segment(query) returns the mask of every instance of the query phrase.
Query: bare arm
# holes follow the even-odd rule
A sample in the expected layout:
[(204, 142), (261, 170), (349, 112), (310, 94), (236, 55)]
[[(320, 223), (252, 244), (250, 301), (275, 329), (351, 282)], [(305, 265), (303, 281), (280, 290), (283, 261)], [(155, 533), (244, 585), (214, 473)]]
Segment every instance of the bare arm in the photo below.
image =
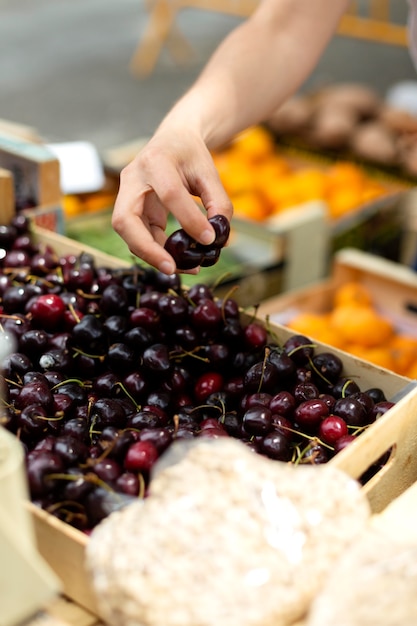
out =
[[(167, 216), (170, 211), (190, 235), (203, 243), (210, 243), (215, 236), (206, 219), (217, 213), (232, 217), (232, 206), (221, 184), (208, 150), (226, 142), (237, 132), (264, 119), (302, 84), (314, 67), (337, 27), (349, 0), (261, 0), (259, 7), (251, 17), (230, 33), (214, 53), (198, 79), (167, 115), (148, 144), (122, 172), (120, 188), (113, 215), (113, 226), (137, 256), (167, 273), (171, 273), (176, 269), (172, 259), (163, 248)], [(190, 194), (200, 197), (207, 212), (207, 217), (200, 211)]]

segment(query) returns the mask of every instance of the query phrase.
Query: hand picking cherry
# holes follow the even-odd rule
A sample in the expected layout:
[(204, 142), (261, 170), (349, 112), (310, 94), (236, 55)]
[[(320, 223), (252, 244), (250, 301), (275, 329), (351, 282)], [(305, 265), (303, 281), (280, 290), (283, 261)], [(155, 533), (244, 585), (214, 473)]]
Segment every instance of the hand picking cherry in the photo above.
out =
[(199, 243), (194, 239), (182, 228), (175, 231), (168, 238), (165, 244), (165, 248), (171, 255), (174, 259), (179, 270), (189, 270), (199, 266), (206, 267), (214, 265), (218, 260), (220, 256), (220, 252), (228, 240), (230, 232), (230, 226), (229, 222), (225, 216), (219, 214), (213, 217), (208, 220), (215, 232), (215, 239), (213, 243), (209, 245), (203, 245)]

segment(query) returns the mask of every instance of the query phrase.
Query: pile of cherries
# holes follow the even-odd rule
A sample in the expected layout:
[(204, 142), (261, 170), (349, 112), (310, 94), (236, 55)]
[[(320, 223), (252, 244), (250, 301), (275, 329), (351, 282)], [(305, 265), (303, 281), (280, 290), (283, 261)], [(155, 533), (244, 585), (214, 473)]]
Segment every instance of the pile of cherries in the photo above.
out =
[(379, 388), (361, 390), (356, 382), (344, 374), (341, 359), (331, 352), (318, 353), (308, 337), (290, 334), (283, 344), (257, 319), (242, 313), (233, 297), (217, 298), (209, 286), (201, 283), (184, 290), (179, 275), (166, 276), (149, 267), (111, 268), (98, 266), (89, 254), (63, 256), (50, 247), (34, 243), (27, 219), (19, 214), (10, 225), (0, 227), (0, 329), (14, 337), (14, 350), (3, 362), (1, 424), (17, 436), (25, 448), (28, 483), (33, 502), (66, 522), (87, 533), (110, 512), (132, 498), (146, 497), (153, 464), (175, 440), (203, 437), (235, 437), (258, 453), (279, 461), (312, 464), (325, 463), (393, 405)]

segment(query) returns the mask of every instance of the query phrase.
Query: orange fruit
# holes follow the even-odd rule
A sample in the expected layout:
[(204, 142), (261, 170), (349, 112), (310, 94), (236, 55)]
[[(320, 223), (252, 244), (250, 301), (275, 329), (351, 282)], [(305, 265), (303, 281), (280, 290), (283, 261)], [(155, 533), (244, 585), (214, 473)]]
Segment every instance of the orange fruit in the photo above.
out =
[(338, 286), (335, 291), (333, 298), (333, 306), (335, 307), (347, 304), (350, 305), (359, 305), (372, 306), (372, 297), (369, 291), (362, 283), (354, 281), (349, 281)]
[(402, 375), (407, 375), (407, 373), (417, 360), (417, 338), (403, 334), (397, 334), (393, 336), (388, 345), (396, 372)]
[(406, 376), (412, 379), (417, 379), (417, 361), (413, 363), (407, 371)]
[(351, 355), (352, 354), (379, 367), (383, 367), (388, 370), (395, 371), (395, 367), (394, 362), (390, 353), (389, 349), (379, 346), (372, 348), (357, 347), (356, 350), (352, 347), (349, 351)]
[(330, 218), (335, 219), (339, 218), (356, 210), (361, 206), (361, 195), (359, 191), (353, 187), (354, 188), (340, 188), (327, 195), (327, 202), (329, 210), (329, 214)]
[(63, 210), (66, 217), (71, 217), (76, 216), (84, 212), (84, 208), (83, 204), (80, 200), (76, 195), (69, 194), (63, 196), (62, 201)]
[(295, 316), (287, 325), (290, 328), (295, 332), (302, 334), (342, 350), (346, 344), (342, 336), (338, 333), (329, 325), (328, 314), (320, 313), (302, 312)]
[(266, 219), (268, 212), (268, 206), (263, 200), (260, 194), (254, 191), (247, 191), (231, 197), (233, 205), (234, 213), (237, 217), (259, 221)]
[(290, 174), (281, 178), (274, 186), (270, 186), (266, 192), (268, 200), (273, 207), (272, 212), (276, 213), (286, 209), (295, 207), (304, 201), (296, 178), (294, 174)]
[(296, 172), (294, 175), (295, 184), (298, 186), (300, 202), (304, 202), (312, 200), (320, 200), (325, 197), (326, 185), (326, 173), (322, 170), (313, 167), (309, 168), (306, 167)]
[(354, 188), (357, 190), (362, 188), (365, 178), (363, 170), (353, 163), (345, 161), (341, 161), (329, 166), (327, 170), (327, 189), (330, 193), (333, 190), (344, 188)]
[(390, 321), (379, 315), (374, 311), (372, 307), (366, 306), (350, 305), (348, 304), (335, 307), (330, 315), (330, 322), (333, 328), (340, 333), (346, 342), (355, 343), (366, 348), (376, 347), (389, 340), (395, 331)]
[(245, 155), (247, 159), (253, 163), (257, 163), (271, 156), (275, 151), (275, 142), (272, 133), (262, 126), (258, 125), (249, 128), (236, 136), (232, 143), (233, 147)]

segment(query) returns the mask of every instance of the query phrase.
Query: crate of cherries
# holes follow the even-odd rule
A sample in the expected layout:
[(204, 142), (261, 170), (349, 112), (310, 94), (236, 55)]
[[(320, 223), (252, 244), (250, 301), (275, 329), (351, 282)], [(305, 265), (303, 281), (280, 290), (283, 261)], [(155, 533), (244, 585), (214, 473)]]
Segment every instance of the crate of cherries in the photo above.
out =
[[(92, 253), (66, 254), (34, 237), (27, 218), (18, 214), (9, 225), (0, 226), (0, 311), (1, 331), (14, 337), (14, 351), (3, 360), (1, 424), (19, 439), (26, 453), (26, 469), (31, 498), (37, 506), (82, 531), (88, 532), (113, 510), (131, 498), (146, 497), (154, 464), (174, 442), (182, 439), (235, 437), (254, 452), (283, 463), (320, 464), (330, 461), (395, 405), (381, 385), (369, 383), (369, 367), (364, 378), (351, 371), (346, 373), (345, 360), (337, 351), (315, 345), (309, 338), (257, 319), (255, 310), (242, 312), (232, 294), (218, 298), (214, 288), (202, 282), (187, 289), (182, 286), (180, 274), (166, 276), (147, 266), (108, 267), (100, 264)], [(404, 379), (393, 375), (397, 389), (406, 384)], [(223, 227), (219, 228), (222, 244), (228, 238)], [(376, 471), (385, 460), (381, 457), (372, 469)]]

